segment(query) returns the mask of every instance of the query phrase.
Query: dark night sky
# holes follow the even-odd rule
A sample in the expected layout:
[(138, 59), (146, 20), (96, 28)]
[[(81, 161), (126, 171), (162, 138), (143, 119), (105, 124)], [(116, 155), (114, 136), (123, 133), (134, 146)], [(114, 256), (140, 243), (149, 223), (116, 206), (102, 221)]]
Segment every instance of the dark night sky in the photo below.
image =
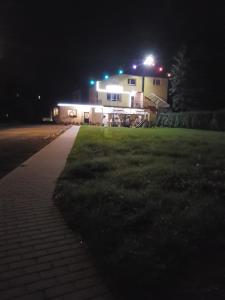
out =
[(68, 1), (47, 1), (0, 0), (0, 73), (1, 87), (7, 85), (15, 87), (29, 87), (42, 94), (52, 98), (57, 97), (70, 96), (74, 89), (84, 85), (91, 76), (95, 77), (106, 71), (112, 72), (118, 68), (131, 64), (137, 59), (142, 59), (148, 52), (153, 52), (164, 65), (169, 65), (173, 56), (182, 42), (190, 39), (194, 41), (203, 39), (207, 40), (213, 49), (215, 41), (220, 43), (220, 48), (224, 48), (224, 26), (225, 22), (223, 1), (216, 1), (210, 5), (203, 1), (174, 1), (170, 0), (158, 1), (132, 1), (126, 2), (104, 1), (104, 5), (97, 1), (88, 2)]

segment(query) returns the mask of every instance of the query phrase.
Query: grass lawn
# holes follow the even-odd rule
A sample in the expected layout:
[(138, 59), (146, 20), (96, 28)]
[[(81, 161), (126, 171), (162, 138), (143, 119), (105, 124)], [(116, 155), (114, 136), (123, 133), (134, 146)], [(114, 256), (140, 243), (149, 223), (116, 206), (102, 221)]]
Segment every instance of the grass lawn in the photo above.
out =
[(75, 230), (80, 232), (95, 256), (97, 261), (108, 277), (129, 299), (148, 299), (151, 292), (160, 298), (163, 289), (174, 297), (169, 299), (217, 299), (225, 299), (225, 183), (225, 133), (199, 130), (158, 128), (144, 129), (87, 127), (83, 126), (80, 130), (77, 140), (70, 155), (65, 169), (59, 180), (55, 193), (55, 200), (69, 225)]

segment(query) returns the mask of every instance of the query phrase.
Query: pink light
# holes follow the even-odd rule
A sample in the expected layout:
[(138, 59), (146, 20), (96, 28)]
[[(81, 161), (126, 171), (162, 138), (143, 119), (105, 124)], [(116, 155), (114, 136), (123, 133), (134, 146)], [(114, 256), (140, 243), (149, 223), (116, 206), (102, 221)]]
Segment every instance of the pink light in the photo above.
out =
[(159, 72), (162, 72), (163, 71), (163, 67), (159, 67)]
[(171, 77), (171, 73), (167, 73), (167, 76), (170, 77)]

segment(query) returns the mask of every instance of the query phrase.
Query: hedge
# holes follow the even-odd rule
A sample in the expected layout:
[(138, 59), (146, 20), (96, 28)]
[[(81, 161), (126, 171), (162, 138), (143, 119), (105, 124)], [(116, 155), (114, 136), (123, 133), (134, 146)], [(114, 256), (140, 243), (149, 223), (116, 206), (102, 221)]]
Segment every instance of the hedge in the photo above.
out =
[(182, 128), (203, 129), (212, 130), (225, 131), (225, 110), (220, 110), (218, 111), (197, 111), (183, 112), (175, 113), (171, 112), (165, 113), (160, 113), (156, 121), (156, 126), (163, 127)]

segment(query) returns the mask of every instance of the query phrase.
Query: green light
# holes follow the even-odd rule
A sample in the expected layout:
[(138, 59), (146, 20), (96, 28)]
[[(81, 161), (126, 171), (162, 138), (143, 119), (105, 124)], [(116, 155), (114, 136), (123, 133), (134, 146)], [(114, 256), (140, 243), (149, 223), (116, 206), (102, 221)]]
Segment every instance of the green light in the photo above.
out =
[(104, 79), (109, 79), (109, 75), (106, 74), (104, 77)]
[(95, 81), (94, 80), (90, 80), (90, 85), (93, 85), (91, 86), (95, 85)]
[(122, 69), (119, 69), (118, 72), (121, 76), (124, 72)]

